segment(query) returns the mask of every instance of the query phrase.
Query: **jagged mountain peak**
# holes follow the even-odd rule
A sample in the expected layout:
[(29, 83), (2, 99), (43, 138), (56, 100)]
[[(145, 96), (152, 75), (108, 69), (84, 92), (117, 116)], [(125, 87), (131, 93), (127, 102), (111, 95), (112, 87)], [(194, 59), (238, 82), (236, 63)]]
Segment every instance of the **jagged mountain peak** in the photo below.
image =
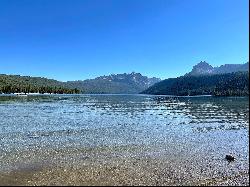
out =
[(205, 61), (202, 61), (197, 64), (198, 65), (193, 66), (193, 68), (191, 72), (188, 74), (193, 75), (197, 75), (208, 74), (212, 73), (213, 69), (213, 68), (210, 64)]
[(210, 64), (205, 61), (202, 61), (200, 62), (194, 66), (191, 72), (185, 75), (192, 76), (206, 75), (213, 74), (222, 74), (235, 72), (242, 71), (249, 71), (249, 62), (248, 62), (244, 64), (225, 64), (218, 67), (214, 67), (210, 65)]
[(88, 79), (83, 81), (80, 81), (76, 82), (72, 81), (68, 83), (73, 87), (76, 87), (80, 89), (84, 90), (85, 93), (139, 93), (144, 90), (156, 83), (160, 81), (161, 81), (161, 79), (153, 77), (154, 78), (149, 78), (146, 76), (144, 76), (140, 73), (132, 72), (130, 73), (116, 74), (112, 74), (105, 76), (106, 75), (102, 76), (92, 79)]
[(212, 67), (210, 64), (205, 61), (200, 61), (199, 63), (194, 66), (195, 67), (200, 67), (204, 66), (208, 67)]

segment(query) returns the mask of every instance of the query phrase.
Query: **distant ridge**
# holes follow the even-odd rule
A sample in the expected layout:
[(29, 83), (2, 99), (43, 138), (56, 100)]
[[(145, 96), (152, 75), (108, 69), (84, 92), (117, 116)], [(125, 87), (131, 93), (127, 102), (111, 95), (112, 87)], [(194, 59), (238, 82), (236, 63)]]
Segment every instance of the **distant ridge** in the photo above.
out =
[(149, 78), (146, 76), (144, 76), (139, 73), (131, 72), (133, 73), (113, 74), (106, 76), (101, 76), (94, 79), (89, 79), (81, 81), (69, 81), (68, 80), (67, 85), (72, 88), (77, 88), (83, 91), (83, 93), (98, 94), (106, 94), (115, 93), (113, 94), (123, 93), (130, 94), (139, 93), (144, 90), (148, 88), (154, 84), (160, 81), (161, 79), (153, 77), (154, 78)]

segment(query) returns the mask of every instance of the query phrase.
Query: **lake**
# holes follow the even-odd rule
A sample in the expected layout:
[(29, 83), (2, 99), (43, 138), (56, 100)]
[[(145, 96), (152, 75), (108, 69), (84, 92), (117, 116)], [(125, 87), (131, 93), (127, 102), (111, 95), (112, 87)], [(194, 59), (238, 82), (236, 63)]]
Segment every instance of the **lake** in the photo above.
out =
[[(190, 97), (136, 95), (46, 95), (22, 96), (0, 95), (0, 185), (134, 185), (249, 185), (249, 97), (214, 97), (208, 96)], [(225, 158), (227, 154), (235, 156), (235, 161), (229, 163)]]

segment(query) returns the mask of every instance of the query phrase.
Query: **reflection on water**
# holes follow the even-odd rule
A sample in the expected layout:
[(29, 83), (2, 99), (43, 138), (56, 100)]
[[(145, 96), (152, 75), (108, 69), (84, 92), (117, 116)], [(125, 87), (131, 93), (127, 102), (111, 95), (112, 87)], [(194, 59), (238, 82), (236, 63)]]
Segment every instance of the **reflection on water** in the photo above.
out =
[[(247, 136), (249, 117), (249, 97), (182, 97), (135, 95), (45, 95), (43, 96), (30, 96), (26, 97), (10, 96), (0, 96), (0, 165), (8, 165), (7, 160), (10, 160), (10, 153), (34, 149), (57, 149), (69, 147), (74, 148), (88, 148), (100, 146), (118, 146), (139, 145), (156, 147), (162, 145), (176, 145), (178, 141), (181, 146), (193, 143), (196, 145), (206, 139), (212, 140), (218, 138), (223, 135), (221, 142), (226, 141), (219, 146), (226, 144), (235, 136)], [(235, 135), (231, 132), (239, 132)], [(218, 145), (214, 143), (214, 148)]]

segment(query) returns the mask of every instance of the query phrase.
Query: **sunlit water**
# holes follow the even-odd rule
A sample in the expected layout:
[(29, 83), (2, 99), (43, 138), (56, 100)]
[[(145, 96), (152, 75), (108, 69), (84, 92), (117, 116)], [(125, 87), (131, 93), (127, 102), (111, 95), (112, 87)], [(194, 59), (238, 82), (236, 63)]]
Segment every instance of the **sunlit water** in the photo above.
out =
[[(91, 150), (98, 149), (98, 158), (105, 158), (114, 156), (123, 158), (136, 157), (167, 157), (172, 160), (177, 159), (177, 163), (182, 160), (199, 160), (224, 163), (225, 154), (232, 154), (237, 157), (236, 168), (246, 170), (248, 162), (249, 102), (249, 97), (179, 97), (136, 95), (55, 95), (45, 96), (0, 96), (0, 171), (9, 171), (26, 167), (25, 165), (46, 163), (61, 164), (60, 159), (66, 159), (68, 164), (72, 163), (77, 164), (83, 158), (93, 156)], [(109, 153), (102, 155), (102, 149), (109, 149)]]

